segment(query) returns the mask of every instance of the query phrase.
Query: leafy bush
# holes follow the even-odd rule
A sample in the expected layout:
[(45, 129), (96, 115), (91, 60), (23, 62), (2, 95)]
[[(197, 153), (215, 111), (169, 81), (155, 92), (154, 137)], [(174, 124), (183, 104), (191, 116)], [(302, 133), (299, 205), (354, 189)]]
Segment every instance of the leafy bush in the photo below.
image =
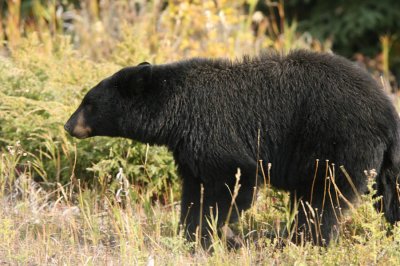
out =
[[(145, 144), (133, 144), (131, 141), (107, 138), (96, 138), (84, 141), (75, 140), (66, 135), (63, 125), (80, 101), (86, 91), (100, 80), (114, 72), (119, 67), (112, 63), (98, 63), (81, 56), (70, 46), (68, 37), (58, 36), (58, 42), (48, 41), (47, 46), (38, 41), (37, 35), (33, 34), (19, 45), (18, 49), (14, 50), (11, 58), (1, 58), (0, 63), (0, 81), (2, 85), (0, 89), (0, 146), (2, 150), (9, 145), (13, 145), (18, 141), (26, 151), (33, 155), (32, 164), (37, 173), (33, 176), (37, 181), (68, 183), (73, 178), (79, 178), (92, 185), (102, 183), (97, 181), (104, 179), (104, 173), (113, 177), (118, 173), (119, 167), (123, 167), (125, 172), (132, 182), (148, 187), (150, 195), (165, 191), (172, 184), (176, 182), (175, 166), (171, 157), (165, 148), (152, 147), (147, 150)], [(107, 182), (113, 182), (109, 177)]]

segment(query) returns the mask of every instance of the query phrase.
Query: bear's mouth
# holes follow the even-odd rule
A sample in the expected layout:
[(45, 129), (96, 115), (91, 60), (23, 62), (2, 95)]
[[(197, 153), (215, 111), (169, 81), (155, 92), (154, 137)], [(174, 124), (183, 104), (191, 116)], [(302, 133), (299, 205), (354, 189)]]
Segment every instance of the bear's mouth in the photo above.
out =
[(77, 125), (73, 130), (71, 135), (79, 139), (84, 139), (90, 137), (91, 129), (90, 127), (83, 127), (79, 125)]

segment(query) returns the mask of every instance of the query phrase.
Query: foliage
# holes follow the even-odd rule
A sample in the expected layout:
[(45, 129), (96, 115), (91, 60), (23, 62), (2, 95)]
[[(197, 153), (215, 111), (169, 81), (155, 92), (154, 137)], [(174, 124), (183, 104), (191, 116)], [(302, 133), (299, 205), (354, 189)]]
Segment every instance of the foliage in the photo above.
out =
[[(301, 31), (309, 31), (315, 36), (321, 39), (334, 38), (334, 48), (338, 48), (340, 52), (350, 55), (356, 51), (365, 53), (369, 55), (373, 55), (379, 51), (379, 36), (387, 34), (399, 34), (400, 23), (398, 19), (400, 16), (400, 2), (391, 0), (376, 1), (372, 0), (357, 1), (309, 1), (308, 5), (310, 8), (308, 15), (301, 14), (302, 18), (299, 26)], [(302, 5), (301, 1), (287, 1), (288, 7)]]
[[(134, 144), (130, 141), (104, 138), (99, 138), (86, 141), (76, 141), (67, 136), (63, 128), (63, 124), (79, 103), (84, 93), (98, 81), (116, 70), (117, 66), (111, 63), (96, 63), (78, 55), (76, 51), (72, 50), (67, 39), (59, 35), (59, 41), (43, 43), (38, 41), (37, 34), (32, 34), (28, 39), (24, 40), (12, 54), (12, 59), (3, 57), (0, 61), (0, 79), (2, 86), (0, 90), (0, 147), (11, 145), (19, 141), (26, 150), (34, 156), (32, 164), (37, 173), (33, 177), (39, 181), (68, 183), (72, 176), (85, 180), (91, 185), (95, 184), (97, 179), (105, 178), (99, 174), (106, 171), (109, 175), (115, 176), (118, 172), (119, 167), (124, 167), (129, 178), (137, 180), (143, 186), (149, 185), (150, 191), (153, 184), (156, 189), (163, 192), (166, 188), (165, 180), (176, 180), (175, 168), (172, 159), (164, 148), (153, 147), (146, 153), (145, 144)], [(89, 174), (86, 168), (90, 168), (96, 174)], [(146, 163), (150, 163), (151, 167), (145, 167), (145, 156)], [(111, 164), (107, 154), (113, 158)]]
[[(374, 71), (378, 70), (380, 75), (384, 74), (385, 78), (390, 79), (391, 83), (395, 85), (394, 77), (389, 75), (388, 68), (395, 75), (398, 83), (400, 80), (400, 71), (398, 70), (400, 65), (400, 23), (398, 18), (400, 17), (400, 2), (395, 0), (384, 0), (380, 1), (372, 0), (357, 0), (345, 1), (327, 0), (323, 1), (313, 0), (289, 0), (273, 1), (259, 0), (255, 9), (264, 13), (269, 26), (265, 31), (269, 35), (277, 34), (271, 29), (278, 28), (283, 29), (282, 24), (290, 22), (299, 24), (297, 30), (300, 32), (306, 32), (310, 34), (321, 41), (332, 43), (332, 50), (337, 53), (353, 59), (357, 59), (360, 63), (373, 66), (371, 70)], [(380, 52), (388, 47), (388, 54), (390, 54), (390, 59)], [(276, 19), (281, 25), (273, 25)], [(281, 11), (283, 8), (285, 12)]]

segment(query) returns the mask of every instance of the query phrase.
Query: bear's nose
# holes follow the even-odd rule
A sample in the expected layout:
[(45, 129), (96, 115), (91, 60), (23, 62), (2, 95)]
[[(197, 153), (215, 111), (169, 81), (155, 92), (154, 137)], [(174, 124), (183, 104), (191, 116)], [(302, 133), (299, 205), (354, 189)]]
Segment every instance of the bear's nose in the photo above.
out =
[(71, 132), (71, 127), (69, 123), (68, 122), (64, 125), (64, 129), (69, 133)]

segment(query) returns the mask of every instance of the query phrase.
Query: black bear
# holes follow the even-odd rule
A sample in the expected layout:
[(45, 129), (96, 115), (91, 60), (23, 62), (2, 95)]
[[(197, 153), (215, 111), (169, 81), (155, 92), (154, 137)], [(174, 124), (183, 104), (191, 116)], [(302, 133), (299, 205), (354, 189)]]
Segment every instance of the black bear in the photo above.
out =
[[(164, 65), (152, 65), (145, 62), (133, 67), (127, 67), (102, 81), (87, 93), (81, 104), (65, 125), (65, 129), (73, 136), (80, 138), (96, 136), (124, 137), (151, 144), (166, 145), (172, 152), (182, 178), (181, 221), (188, 239), (192, 240), (200, 221), (204, 221), (200, 230), (202, 235), (207, 235), (206, 219), (213, 211), (220, 227), (227, 218), (235, 185), (237, 168), (241, 170), (240, 187), (230, 221), (237, 219), (238, 213), (251, 207), (254, 189), (264, 178), (256, 168), (259, 161), (272, 163), (269, 183), (276, 187), (290, 192), (293, 209), (299, 205), (296, 232), (318, 244), (327, 244), (338, 225), (337, 212), (344, 209), (357, 200), (357, 194), (368, 192), (365, 170), (376, 169), (376, 188), (382, 199), (379, 207), (391, 224), (400, 219), (400, 208), (397, 187), (400, 172), (399, 117), (390, 99), (371, 76), (351, 62), (337, 55), (298, 50), (285, 56), (275, 53), (267, 53), (261, 56), (234, 61), (219, 59), (192, 59)], [(316, 169), (316, 159), (329, 160), (330, 170), (336, 165), (335, 177), (327, 181), (328, 168)], [(306, 208), (314, 208), (314, 221), (318, 226), (308, 224)], [(347, 171), (340, 171), (338, 167), (343, 165)], [(294, 204), (302, 200), (303, 204)]]

